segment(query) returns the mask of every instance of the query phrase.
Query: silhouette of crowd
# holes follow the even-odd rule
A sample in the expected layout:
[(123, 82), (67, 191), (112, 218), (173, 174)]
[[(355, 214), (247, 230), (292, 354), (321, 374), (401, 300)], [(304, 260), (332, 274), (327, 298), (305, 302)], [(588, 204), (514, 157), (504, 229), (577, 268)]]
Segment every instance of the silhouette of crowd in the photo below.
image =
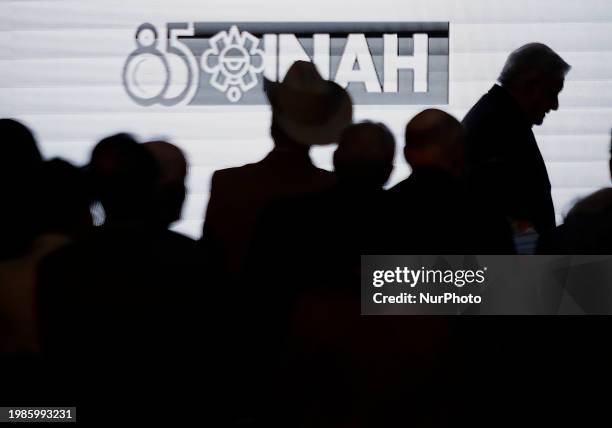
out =
[[(452, 398), (462, 378), (451, 364), (462, 359), (460, 341), (475, 343), (478, 332), (462, 333), (463, 324), (444, 317), (360, 317), (360, 256), (366, 254), (511, 254), (536, 251), (546, 254), (609, 254), (612, 247), (612, 192), (607, 187), (578, 202), (561, 225), (556, 228), (547, 171), (531, 128), (559, 106), (557, 98), (570, 66), (546, 45), (532, 43), (513, 51), (494, 87), (469, 111), (462, 123), (446, 112), (430, 107), (407, 121), (403, 153), (412, 170), (409, 177), (389, 189), (384, 189), (393, 169), (396, 141), (385, 124), (368, 121), (354, 124), (350, 95), (339, 85), (322, 79), (311, 62), (297, 61), (281, 83), (265, 81), (264, 89), (272, 107), (270, 134), (275, 148), (258, 162), (214, 172), (201, 240), (196, 241), (168, 229), (182, 214), (188, 163), (180, 149), (167, 141), (138, 142), (129, 134), (110, 135), (95, 146), (88, 164), (81, 168), (61, 159), (43, 160), (32, 132), (16, 120), (0, 119), (0, 217), (0, 351), (15, 368), (10, 400), (30, 398), (35, 377), (45, 379), (36, 389), (46, 399), (90, 403), (110, 393), (119, 413), (132, 419), (182, 418), (206, 408), (206, 419), (224, 421), (216, 426), (405, 426), (397, 408), (408, 403), (414, 426), (450, 425), (457, 405)], [(334, 144), (333, 173), (315, 167), (308, 154), (312, 146)], [(136, 413), (128, 404), (133, 396), (145, 397), (148, 404)], [(167, 402), (182, 403), (172, 411)]]

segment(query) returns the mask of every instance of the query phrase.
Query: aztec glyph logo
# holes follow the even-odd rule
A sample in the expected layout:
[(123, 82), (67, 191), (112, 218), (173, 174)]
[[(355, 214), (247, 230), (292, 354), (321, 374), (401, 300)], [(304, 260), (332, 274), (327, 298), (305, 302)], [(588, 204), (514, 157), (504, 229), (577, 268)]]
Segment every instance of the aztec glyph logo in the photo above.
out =
[(252, 105), (268, 104), (263, 89), (263, 78), (273, 81), (281, 81), (292, 64), (298, 60), (312, 61), (324, 79), (332, 80), (347, 89), (355, 105), (435, 105), (448, 104), (449, 65), (449, 22), (269, 22), (172, 22), (162, 26), (144, 23), (138, 27), (135, 37), (136, 48), (128, 55), (122, 71), (123, 84), (127, 94), (134, 102), (142, 106), (213, 105), (231, 104)]
[[(235, 25), (230, 28), (229, 32), (223, 31), (218, 33), (210, 39), (211, 47), (202, 54), (201, 65), (206, 72), (211, 73), (210, 84), (220, 91), (225, 93), (229, 102), (237, 102), (242, 97), (242, 93), (254, 88), (257, 83), (257, 74), (264, 69), (264, 52), (257, 48), (260, 40), (246, 31), (241, 33)], [(259, 65), (255, 64), (259, 57)]]

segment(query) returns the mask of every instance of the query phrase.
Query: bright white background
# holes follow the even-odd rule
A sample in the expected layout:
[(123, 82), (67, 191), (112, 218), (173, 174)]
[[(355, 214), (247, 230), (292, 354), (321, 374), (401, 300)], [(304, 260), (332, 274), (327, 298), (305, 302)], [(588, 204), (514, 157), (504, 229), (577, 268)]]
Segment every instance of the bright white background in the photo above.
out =
[[(15, 117), (35, 130), (45, 157), (61, 156), (80, 165), (86, 163), (96, 141), (112, 133), (128, 130), (143, 139), (165, 137), (184, 149), (191, 163), (188, 181), (189, 195), (178, 230), (198, 237), (208, 197), (210, 176), (215, 169), (257, 161), (271, 148), (268, 132), (270, 114), (268, 106), (159, 107), (139, 107), (127, 96), (122, 86), (121, 73), (126, 58), (134, 48), (134, 32), (142, 22), (151, 22), (161, 27), (168, 21), (450, 21), (450, 104), (441, 107), (461, 119), (474, 102), (493, 84), (509, 52), (526, 42), (537, 41), (548, 44), (573, 66), (560, 97), (560, 109), (547, 117), (543, 126), (534, 129), (550, 175), (558, 222), (576, 198), (610, 182), (607, 166), (612, 116), (612, 2), (608, 0), (410, 0), (333, 1), (325, 0), (293, 1), (218, 0), (126, 1), (0, 0), (0, 117)], [(424, 106), (356, 107), (356, 119), (372, 119), (388, 123), (401, 146), (404, 124)], [(322, 167), (331, 168), (332, 147), (313, 151), (315, 162)], [(406, 177), (410, 171), (398, 155), (391, 184)]]

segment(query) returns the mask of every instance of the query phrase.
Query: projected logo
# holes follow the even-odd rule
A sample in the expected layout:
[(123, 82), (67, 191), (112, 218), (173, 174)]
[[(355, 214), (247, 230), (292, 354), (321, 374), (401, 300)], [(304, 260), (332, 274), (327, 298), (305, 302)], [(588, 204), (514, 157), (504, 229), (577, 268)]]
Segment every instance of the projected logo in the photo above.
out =
[[(209, 40), (211, 47), (203, 53), (201, 63), (203, 70), (211, 74), (210, 83), (213, 87), (226, 94), (227, 98), (231, 103), (239, 101), (243, 93), (256, 86), (259, 73), (263, 71), (263, 62), (264, 52), (256, 47), (259, 45), (259, 39), (247, 32), (240, 32), (236, 26), (232, 26), (229, 33), (224, 31), (218, 33)], [(255, 65), (258, 56), (261, 65)]]
[(448, 64), (449, 26), (447, 22), (393, 23), (250, 23), (197, 23), (169, 23), (162, 27), (147, 23), (140, 25), (135, 34), (136, 48), (128, 57), (123, 69), (123, 83), (129, 97), (138, 104), (148, 106), (157, 104), (167, 106), (182, 105), (267, 104), (262, 87), (264, 77), (273, 81), (282, 81), (289, 67), (297, 60), (312, 61), (324, 79), (331, 79), (349, 91), (355, 104), (448, 104)]

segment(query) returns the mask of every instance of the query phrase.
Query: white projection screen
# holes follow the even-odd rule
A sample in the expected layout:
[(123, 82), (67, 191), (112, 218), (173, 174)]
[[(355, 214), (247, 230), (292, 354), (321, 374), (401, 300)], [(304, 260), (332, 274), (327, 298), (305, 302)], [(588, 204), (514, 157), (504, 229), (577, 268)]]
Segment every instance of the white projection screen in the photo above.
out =
[[(395, 134), (398, 144), (396, 164), (389, 186), (408, 176), (409, 170), (401, 154), (404, 124), (419, 111), (433, 104), (460, 119), (496, 79), (509, 52), (527, 42), (538, 41), (548, 44), (573, 66), (560, 97), (560, 109), (548, 115), (543, 125), (534, 130), (549, 172), (558, 223), (575, 199), (610, 183), (608, 166), (612, 105), (612, 4), (611, 0), (408, 0), (265, 1), (245, 0), (88, 0), (0, 1), (0, 116), (19, 119), (35, 131), (45, 158), (62, 157), (81, 166), (88, 161), (92, 147), (101, 138), (120, 131), (130, 132), (142, 140), (165, 138), (180, 146), (189, 157), (188, 195), (182, 218), (173, 228), (198, 238), (208, 198), (212, 171), (259, 160), (273, 147), (269, 137), (270, 109), (261, 99), (261, 73), (281, 74), (289, 61), (312, 49), (319, 49), (317, 59), (334, 79), (350, 32), (354, 55), (365, 55), (362, 36), (367, 38), (372, 61), (364, 57), (359, 67), (373, 65), (378, 78), (352, 84), (356, 95), (355, 120), (368, 119), (385, 122)], [(260, 57), (241, 81), (210, 83), (220, 63), (202, 59), (213, 44), (197, 47), (196, 33), (229, 35), (235, 24), (243, 50)], [(416, 33), (405, 53), (412, 50), (414, 71), (395, 82), (380, 70), (384, 48), (382, 35), (398, 30)], [(332, 146), (313, 149), (312, 156), (317, 165), (331, 170)], [(266, 35), (265, 50), (255, 43), (265, 37), (247, 41), (242, 36), (247, 29), (253, 34)], [(418, 59), (418, 33), (424, 33), (430, 48)], [(134, 58), (154, 48), (163, 53), (141, 61)], [(141, 31), (138, 53), (135, 35), (139, 26)], [(190, 42), (196, 47), (185, 54)]]

